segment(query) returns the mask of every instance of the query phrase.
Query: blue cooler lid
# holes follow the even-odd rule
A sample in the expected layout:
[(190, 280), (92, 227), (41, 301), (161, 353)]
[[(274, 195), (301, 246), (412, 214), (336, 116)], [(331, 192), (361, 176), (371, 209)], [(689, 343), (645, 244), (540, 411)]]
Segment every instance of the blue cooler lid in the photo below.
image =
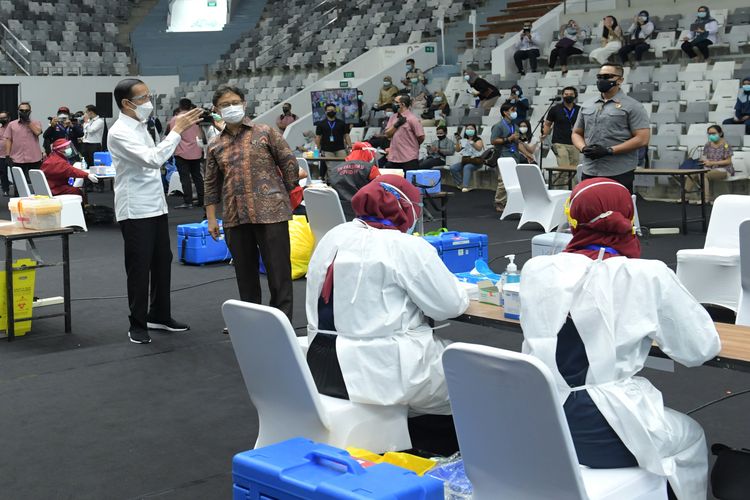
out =
[(425, 236), (424, 238), (439, 249), (443, 250), (443, 251), (457, 248), (479, 246), (480, 242), (477, 239), (473, 240), (465, 235), (473, 233), (464, 233), (452, 231), (442, 233), (438, 236)]
[[(177, 232), (178, 236), (203, 236), (208, 234), (208, 221), (204, 221), (197, 223), (191, 223), (181, 224), (177, 226)], [(218, 222), (221, 226), (222, 222), (220, 219)], [(221, 231), (223, 234), (223, 227)]]

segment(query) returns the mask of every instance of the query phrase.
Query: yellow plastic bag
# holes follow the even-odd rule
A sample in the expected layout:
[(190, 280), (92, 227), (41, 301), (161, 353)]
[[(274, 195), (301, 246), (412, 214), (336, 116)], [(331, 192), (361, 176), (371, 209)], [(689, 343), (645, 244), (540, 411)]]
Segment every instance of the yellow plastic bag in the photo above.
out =
[(401, 452), (388, 452), (381, 456), (367, 450), (350, 447), (345, 448), (349, 453), (353, 457), (375, 463), (388, 463), (414, 472), (420, 476), (435, 467), (436, 462), (432, 460)]
[(295, 215), (289, 222), (289, 231), (291, 250), (291, 257), (292, 279), (297, 279), (305, 277), (314, 246), (314, 238), (306, 218), (304, 215)]
[[(18, 259), (13, 263), (13, 267), (16, 271), (13, 274), (14, 318), (16, 322), (14, 332), (15, 336), (20, 336), (24, 335), (31, 330), (31, 321), (33, 301), (35, 285), (35, 269), (20, 270), (16, 270), (24, 267), (36, 265), (36, 261), (29, 259)], [(6, 332), (3, 336), (7, 335), (7, 327), (5, 276), (5, 270), (0, 273), (0, 306), (0, 329)], [(17, 321), (27, 319), (29, 321)]]

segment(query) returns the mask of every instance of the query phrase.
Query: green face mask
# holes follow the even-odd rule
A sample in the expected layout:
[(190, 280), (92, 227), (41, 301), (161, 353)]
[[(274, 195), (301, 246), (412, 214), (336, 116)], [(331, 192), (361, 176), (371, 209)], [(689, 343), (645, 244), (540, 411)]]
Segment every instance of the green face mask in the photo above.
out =
[(717, 134), (709, 134), (708, 137), (709, 141), (714, 142), (714, 143), (719, 141), (720, 140), (720, 136)]

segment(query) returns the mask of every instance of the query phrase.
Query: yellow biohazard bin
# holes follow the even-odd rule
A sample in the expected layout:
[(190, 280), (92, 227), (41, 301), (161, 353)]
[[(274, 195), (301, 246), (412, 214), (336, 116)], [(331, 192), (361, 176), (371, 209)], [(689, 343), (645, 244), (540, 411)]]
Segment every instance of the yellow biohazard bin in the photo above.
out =
[[(24, 267), (35, 266), (36, 262), (30, 259), (17, 259), (13, 265), (14, 270), (13, 277), (14, 313), (15, 325), (14, 336), (22, 336), (31, 330), (31, 322), (35, 284), (35, 273), (36, 269), (23, 269)], [(0, 328), (2, 337), (7, 336), (7, 302), (5, 280), (5, 270), (0, 273)]]

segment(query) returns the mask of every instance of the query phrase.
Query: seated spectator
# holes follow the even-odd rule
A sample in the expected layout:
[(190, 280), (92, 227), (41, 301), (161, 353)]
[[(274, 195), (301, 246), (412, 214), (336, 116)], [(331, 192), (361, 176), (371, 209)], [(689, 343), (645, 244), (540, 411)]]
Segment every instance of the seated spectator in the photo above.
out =
[(527, 58), (530, 64), (531, 72), (537, 72), (537, 60), (540, 56), (540, 51), (539, 47), (540, 41), (537, 33), (533, 31), (531, 23), (525, 22), (522, 30), (519, 35), (519, 40), (515, 43), (514, 61), (517, 67), (519, 75), (525, 75), (524, 62)]
[(622, 47), (622, 43), (624, 39), (621, 27), (618, 24), (617, 19), (613, 16), (606, 16), (602, 22), (601, 47), (592, 50), (589, 56), (590, 60), (601, 65), (607, 63), (612, 55), (618, 53)]
[(302, 133), (305, 142), (301, 146), (297, 146), (296, 150), (303, 153), (305, 152), (309, 152), (314, 150), (316, 146), (315, 137), (315, 132), (311, 130), (307, 130)]
[(473, 94), (480, 99), (480, 105), (483, 109), (488, 110), (492, 108), (500, 96), (500, 93), (498, 89), (487, 81), (481, 78), (474, 72), (470, 70), (466, 70), (464, 73), (464, 78), (473, 90)]
[(707, 489), (708, 455), (703, 428), (691, 418), (665, 407), (662, 395), (647, 378), (638, 376), (654, 342), (672, 359), (686, 366), (699, 366), (719, 353), (721, 344), (712, 318), (680, 283), (673, 271), (660, 261), (640, 259), (641, 247), (633, 229), (634, 208), (630, 193), (622, 184), (601, 177), (582, 181), (573, 191), (566, 208), (574, 235), (562, 254), (534, 257), (522, 269), (520, 297), (524, 352), (538, 358), (553, 374), (579, 464), (595, 469), (640, 467), (667, 479), (670, 487), (669, 498), (698, 500), (705, 498)]
[(505, 101), (511, 104), (516, 108), (517, 117), (514, 123), (518, 123), (521, 121), (526, 119), (530, 107), (529, 100), (523, 94), (522, 88), (517, 83), (511, 87), (511, 93), (510, 98)]
[(483, 162), (482, 155), (484, 151), (484, 144), (478, 133), (476, 125), (471, 124), (464, 127), (464, 134), (463, 138), (458, 134), (455, 135), (456, 140), (455, 151), (460, 153), (461, 157), (461, 161), (451, 166), (450, 170), (457, 188), (460, 188), (464, 192), (468, 192), (472, 190), (469, 186), (471, 182), (472, 173), (483, 166)]
[(290, 103), (284, 103), (282, 106), (282, 114), (276, 119), (276, 124), (280, 131), (283, 133), (289, 125), (298, 120), (297, 115), (291, 112), (292, 108)]
[(562, 76), (566, 76), (568, 70), (567, 66), (568, 58), (572, 55), (583, 54), (583, 48), (580, 40), (584, 38), (585, 34), (580, 28), (577, 22), (571, 19), (567, 24), (562, 26), (559, 33), (559, 39), (550, 54), (549, 63), (549, 68), (553, 70), (559, 57), (560, 60)]
[[(426, 414), (445, 421), (446, 440), (453, 442), (440, 447), (443, 455), (456, 452), (455, 432), (450, 428), (451, 414), (441, 357), (448, 342), (434, 333), (427, 318), (439, 321), (461, 315), (469, 305), (468, 297), (431, 245), (424, 239), (410, 236), (420, 217), (421, 192), (405, 179), (394, 175), (381, 175), (360, 190), (351, 200), (357, 218), (332, 229), (317, 243), (308, 268), (306, 298), (309, 344), (307, 361), (319, 393), (357, 403), (388, 406), (406, 405), (412, 418), (409, 423), (410, 431)], [(431, 436), (430, 443), (422, 443), (412, 434), (412, 447), (436, 453), (437, 432)]]
[(421, 69), (415, 67), (415, 63), (414, 59), (409, 58), (406, 62), (406, 72), (405, 77), (400, 81), (406, 89), (410, 89), (413, 84), (415, 79), (424, 85), (427, 82)]
[(378, 110), (383, 110), (391, 108), (394, 100), (399, 91), (397, 87), (392, 82), (392, 78), (389, 76), (384, 76), (383, 85), (379, 92), (378, 102), (372, 108)]
[(625, 38), (625, 42), (618, 53), (622, 66), (628, 62), (630, 52), (635, 52), (636, 64), (641, 61), (644, 53), (648, 51), (650, 47), (647, 41), (654, 32), (654, 24), (650, 20), (648, 11), (643, 10), (638, 13), (628, 31), (628, 35)]
[(429, 169), (440, 166), (446, 165), (446, 157), (453, 155), (456, 150), (456, 146), (454, 142), (447, 137), (447, 128), (441, 125), (437, 127), (436, 131), (437, 139), (430, 144), (426, 146), (427, 155), (424, 159), (420, 161), (419, 169)]
[(69, 182), (70, 178), (77, 179), (87, 179), (94, 183), (98, 183), (98, 178), (87, 171), (74, 167), (70, 162), (79, 156), (78, 155), (71, 141), (67, 139), (61, 138), (53, 142), (50, 153), (41, 165), (41, 169), (44, 173), (51, 191), (54, 196), (65, 194), (72, 194), (84, 196), (83, 191), (79, 188), (72, 186)]
[[(711, 181), (723, 180), (735, 174), (732, 162), (733, 151), (731, 146), (724, 138), (724, 134), (722, 128), (717, 125), (712, 125), (707, 129), (708, 137), (708, 141), (703, 148), (701, 156), (702, 166), (710, 170), (705, 175), (705, 184), (704, 189), (705, 199), (710, 202), (712, 201), (710, 195), (710, 185)], [(696, 184), (691, 177), (687, 177), (685, 187), (687, 191), (694, 191), (696, 188)], [(693, 199), (699, 199), (699, 194), (691, 193)]]
[(743, 79), (735, 106), (735, 116), (724, 121), (723, 124), (744, 124), (746, 128), (745, 131), (745, 135), (750, 135), (750, 76)]
[(697, 56), (695, 49), (699, 51), (704, 61), (709, 63), (709, 46), (716, 43), (719, 26), (717, 21), (711, 17), (708, 6), (702, 6), (698, 8), (696, 20), (691, 25), (691, 29), (688, 35), (682, 38), (683, 44), (680, 46), (687, 56), (691, 59)]
[(421, 114), (422, 121), (422, 125), (426, 127), (440, 125), (446, 125), (446, 117), (450, 115), (451, 110), (445, 94), (442, 90), (439, 90), (434, 93), (432, 102), (428, 108)]
[(527, 163), (532, 164), (539, 164), (540, 148), (540, 141), (538, 137), (536, 138), (533, 137), (531, 123), (527, 120), (521, 120), (518, 124), (518, 148), (523, 160)]
[(417, 78), (413, 78), (409, 91), (409, 95), (412, 100), (412, 111), (420, 117), (430, 106), (432, 98), (428, 90), (424, 84), (420, 82)]

